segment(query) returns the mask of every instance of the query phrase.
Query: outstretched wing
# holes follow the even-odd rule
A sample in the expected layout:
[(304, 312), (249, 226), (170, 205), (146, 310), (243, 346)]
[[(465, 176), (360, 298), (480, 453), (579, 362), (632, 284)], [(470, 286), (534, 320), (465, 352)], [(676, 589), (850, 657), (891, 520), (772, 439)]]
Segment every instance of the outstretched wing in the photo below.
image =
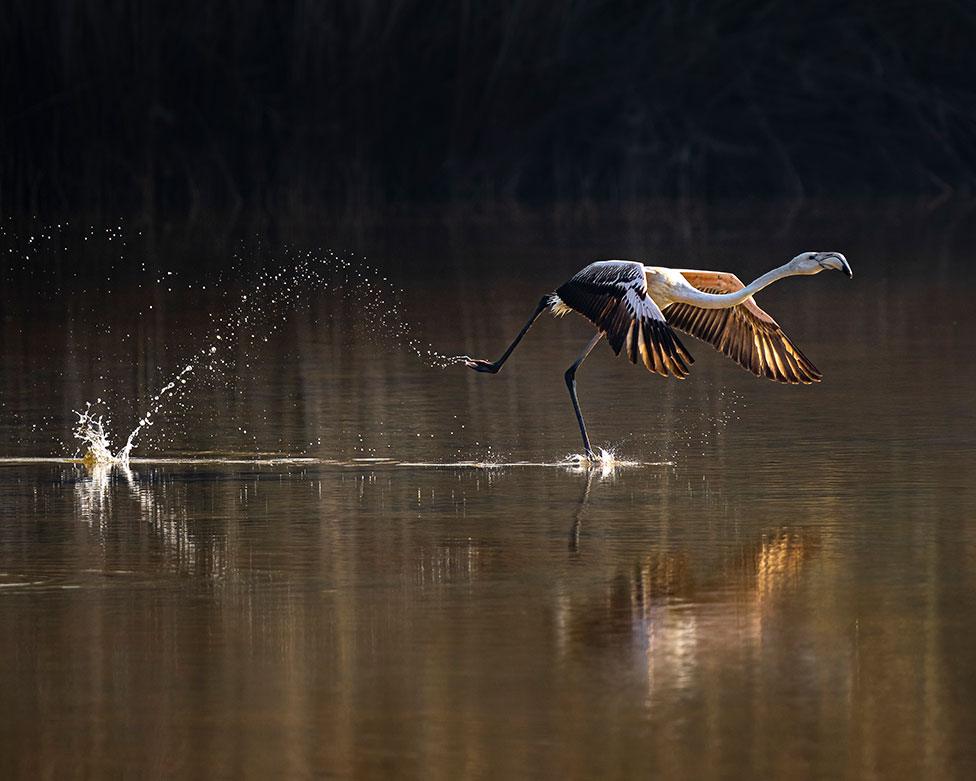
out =
[(667, 322), (659, 307), (648, 296), (643, 265), (637, 262), (623, 261), (598, 261), (584, 268), (556, 291), (557, 296), (567, 305), (584, 316), (605, 333), (616, 355), (624, 348), (630, 361), (636, 364), (639, 356), (646, 368), (663, 376), (673, 375), (681, 379), (687, 376), (690, 364), (694, 361)]
[[(674, 303), (665, 308), (668, 322), (675, 328), (707, 342), (757, 376), (791, 384), (820, 382), (822, 375), (813, 364), (788, 338), (774, 319), (749, 298), (743, 304), (727, 309), (705, 309), (684, 303)], [(681, 274), (694, 287), (704, 292), (716, 294), (732, 293), (742, 289), (744, 285), (734, 274), (722, 272), (681, 270)]]

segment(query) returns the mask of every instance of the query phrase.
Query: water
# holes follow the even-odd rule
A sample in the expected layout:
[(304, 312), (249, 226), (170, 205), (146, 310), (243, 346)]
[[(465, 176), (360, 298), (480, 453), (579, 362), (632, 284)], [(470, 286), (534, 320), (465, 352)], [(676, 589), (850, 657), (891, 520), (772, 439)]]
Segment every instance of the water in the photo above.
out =
[[(53, 251), (8, 263), (0, 293), (0, 508), (0, 775), (392, 776), (971, 777), (976, 769), (976, 673), (975, 415), (967, 223), (947, 214), (820, 209), (784, 227), (775, 206), (755, 223), (723, 211), (691, 226), (669, 216), (568, 216), (558, 223), (497, 215), (479, 222), (411, 222), (324, 231), (313, 226), (267, 229), (259, 242), (189, 225), (158, 229), (84, 223)], [(687, 342), (697, 360), (688, 381), (665, 381), (598, 349), (578, 373), (580, 397), (594, 444), (614, 449), (616, 461), (593, 470), (571, 460), (581, 447), (561, 375), (591, 333), (579, 318), (543, 318), (497, 377), (437, 363), (446, 355), (496, 358), (544, 294), (596, 256), (630, 256), (731, 270), (749, 278), (807, 248), (844, 250), (857, 273), (786, 281), (759, 298), (826, 376), (821, 386), (791, 388), (756, 380), (704, 345)], [(382, 327), (347, 276), (240, 307), (266, 275), (294, 271), (296, 252), (334, 243), (333, 252), (388, 277), (372, 298), (397, 301), (396, 327)], [(159, 392), (190, 364), (198, 366), (140, 430), (127, 466), (75, 464), (74, 411), (103, 415), (112, 455), (153, 408)], [(7, 249), (42, 231), (7, 223)], [(206, 369), (216, 332), (224, 336), (222, 364)], [(260, 328), (225, 327), (248, 314)]]

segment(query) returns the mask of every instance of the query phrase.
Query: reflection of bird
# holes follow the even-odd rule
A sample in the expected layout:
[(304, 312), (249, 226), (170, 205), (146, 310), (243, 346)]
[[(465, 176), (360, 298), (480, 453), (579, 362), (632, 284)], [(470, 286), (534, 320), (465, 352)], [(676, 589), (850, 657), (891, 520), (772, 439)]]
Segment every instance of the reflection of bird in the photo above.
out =
[(579, 548), (580, 534), (583, 514), (586, 508), (591, 490), (595, 470), (589, 468), (587, 472), (585, 485), (575, 514), (569, 537), (569, 551), (574, 554), (579, 554)]
[(642, 362), (649, 371), (684, 379), (693, 359), (672, 329), (677, 329), (709, 343), (755, 375), (786, 383), (818, 383), (822, 375), (782, 331), (776, 321), (758, 306), (751, 296), (779, 279), (796, 275), (812, 275), (824, 270), (837, 270), (853, 276), (845, 256), (836, 252), (805, 252), (745, 286), (735, 275), (727, 272), (680, 270), (651, 266), (632, 261), (598, 261), (584, 268), (555, 292), (542, 298), (534, 313), (501, 357), (495, 363), (463, 356), (466, 365), (479, 372), (497, 373), (540, 314), (548, 307), (557, 317), (574, 310), (590, 320), (598, 330), (565, 374), (587, 457), (594, 458), (575, 391), (575, 373), (589, 353), (605, 335), (616, 355), (623, 349), (632, 363)]

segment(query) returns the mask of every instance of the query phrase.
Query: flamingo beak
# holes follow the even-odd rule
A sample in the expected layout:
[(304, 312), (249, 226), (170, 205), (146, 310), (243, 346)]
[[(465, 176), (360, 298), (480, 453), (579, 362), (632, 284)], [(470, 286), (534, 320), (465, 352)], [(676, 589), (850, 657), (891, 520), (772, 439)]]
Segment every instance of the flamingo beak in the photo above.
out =
[(853, 276), (852, 270), (843, 253), (832, 252), (824, 254), (820, 264), (825, 268), (843, 272), (850, 278), (854, 277)]

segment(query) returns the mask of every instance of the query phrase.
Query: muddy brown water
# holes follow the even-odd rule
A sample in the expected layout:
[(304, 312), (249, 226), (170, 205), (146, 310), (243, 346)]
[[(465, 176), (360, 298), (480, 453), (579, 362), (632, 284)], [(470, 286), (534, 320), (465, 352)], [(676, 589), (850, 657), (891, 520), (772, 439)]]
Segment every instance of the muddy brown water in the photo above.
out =
[[(756, 275), (802, 249), (842, 249), (855, 269), (854, 281), (830, 274), (780, 283), (759, 298), (826, 375), (821, 386), (795, 388), (760, 382), (689, 336), (697, 364), (683, 384), (650, 376), (600, 347), (580, 371), (578, 388), (593, 440), (636, 465), (590, 470), (558, 464), (580, 446), (561, 374), (591, 333), (581, 320), (541, 320), (499, 376), (430, 367), (357, 316), (357, 295), (316, 295), (287, 313), (269, 339), (237, 343), (226, 369), (194, 385), (138, 445), (130, 471), (23, 459), (0, 464), (0, 773), (5, 777), (139, 776), (254, 777), (971, 777), (976, 769), (976, 495), (972, 280), (965, 225), (928, 212), (903, 218), (866, 208), (737, 232), (741, 211), (701, 236), (633, 221), (609, 231), (595, 216), (564, 230), (508, 221), (471, 228), (416, 226), (416, 242), (367, 229), (349, 238), (398, 287), (410, 333), (441, 351), (496, 356), (545, 292), (594, 257), (624, 256)], [(65, 247), (44, 273), (8, 265), (0, 337), (0, 455), (8, 459), (71, 456), (71, 411), (101, 396), (119, 445), (150, 397), (205, 341), (213, 323), (247, 286), (238, 278), (202, 289), (224, 260), (204, 242), (193, 260), (168, 264), (166, 240), (147, 249), (132, 228), (123, 266), (95, 262), (96, 284), (73, 279), (82, 245)], [(9, 247), (28, 234), (8, 226)], [(164, 271), (182, 280), (169, 292)]]

